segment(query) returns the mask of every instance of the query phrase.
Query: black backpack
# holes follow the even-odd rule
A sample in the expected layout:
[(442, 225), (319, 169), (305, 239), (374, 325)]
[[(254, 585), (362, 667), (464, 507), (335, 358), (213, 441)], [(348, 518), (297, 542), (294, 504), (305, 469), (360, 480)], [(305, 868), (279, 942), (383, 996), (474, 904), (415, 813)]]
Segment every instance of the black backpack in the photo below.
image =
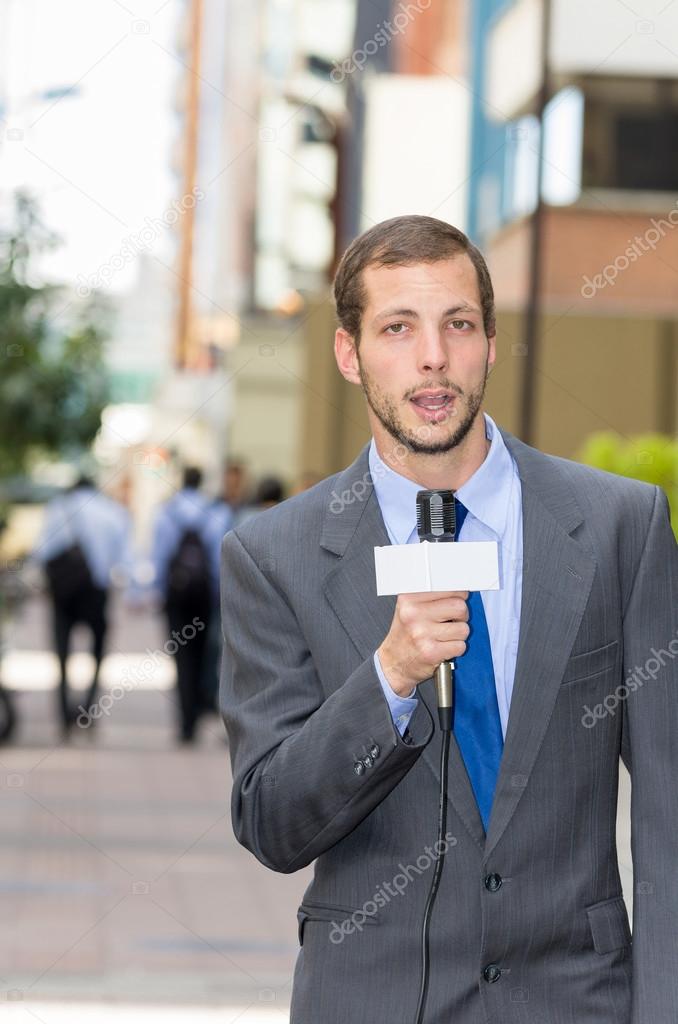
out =
[(171, 559), (168, 566), (166, 597), (167, 603), (182, 607), (193, 608), (205, 605), (209, 600), (209, 561), (205, 545), (198, 531), (193, 528), (187, 528), (183, 532), (176, 550)]
[(90, 569), (80, 544), (76, 542), (46, 562), (45, 567), (49, 588), (55, 600), (59, 603), (66, 603), (75, 598), (90, 594), (95, 588)]
[(75, 507), (68, 516), (69, 505), (63, 509), (64, 523), (70, 535), (71, 543), (56, 555), (45, 562), (44, 566), (49, 588), (56, 603), (65, 604), (77, 600), (87, 603), (96, 587), (89, 564), (77, 536), (76, 527), (81, 515), (81, 508)]

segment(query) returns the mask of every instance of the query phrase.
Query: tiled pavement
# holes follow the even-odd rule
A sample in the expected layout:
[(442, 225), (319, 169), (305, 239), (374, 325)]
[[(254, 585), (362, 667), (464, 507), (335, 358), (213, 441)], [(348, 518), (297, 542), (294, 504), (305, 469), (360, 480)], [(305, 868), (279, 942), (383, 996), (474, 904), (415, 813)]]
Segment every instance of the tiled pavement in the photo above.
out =
[[(17, 687), (22, 723), (14, 744), (0, 749), (0, 882), (3, 927), (0, 931), (0, 1013), (9, 1024), (57, 1024), (122, 1020), (169, 1024), (203, 1023), (280, 1024), (287, 1020), (291, 978), (297, 951), (296, 910), (311, 869), (289, 876), (269, 872), (237, 844), (231, 832), (228, 805), (231, 774), (220, 721), (206, 720), (199, 744), (186, 750), (174, 746), (174, 708), (169, 665), (115, 703), (93, 734), (77, 731), (67, 747), (58, 742), (49, 674), (55, 668), (44, 652), (47, 638), (43, 607), (36, 601), (14, 631), (15, 652), (6, 659), (5, 676)], [(123, 664), (140, 664), (145, 650), (160, 648), (163, 638), (159, 622), (149, 614), (127, 613), (117, 607), (107, 673), (110, 682)], [(628, 781), (624, 772), (620, 797), (620, 856), (625, 892), (631, 892), (628, 848)]]
[[(268, 871), (234, 841), (229, 819), (230, 770), (222, 723), (215, 717), (205, 721), (198, 745), (182, 749), (174, 745), (174, 707), (172, 690), (136, 687), (119, 700), (91, 733), (77, 730), (68, 745), (59, 743), (49, 679), (33, 677), (55, 668), (40, 650), (47, 642), (43, 608), (36, 604), (18, 626), (4, 675), (23, 689), (17, 696), (21, 722), (14, 744), (0, 748), (0, 884), (3, 926), (0, 932), (0, 1008), (3, 1022), (113, 1021), (96, 1002), (117, 1005), (116, 1018), (133, 1021), (142, 1008), (144, 1022), (160, 1021), (151, 1008), (161, 1006), (165, 1024), (208, 1021), (277, 1024), (287, 1020), (291, 978), (297, 951), (296, 910), (311, 870), (288, 876)], [(140, 665), (146, 649), (160, 648), (163, 638), (158, 621), (147, 615), (128, 615), (118, 609), (110, 646), (116, 651), (137, 651), (123, 660)], [(171, 674), (167, 669), (147, 684), (164, 686)], [(78, 1003), (79, 1015), (65, 1001)]]

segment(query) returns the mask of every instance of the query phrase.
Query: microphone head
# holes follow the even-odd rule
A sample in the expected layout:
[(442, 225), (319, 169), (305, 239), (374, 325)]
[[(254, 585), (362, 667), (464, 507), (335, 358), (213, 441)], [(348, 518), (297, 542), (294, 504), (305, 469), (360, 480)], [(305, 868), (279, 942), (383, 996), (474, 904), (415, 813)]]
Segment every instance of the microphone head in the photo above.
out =
[(420, 542), (426, 540), (430, 542), (450, 542), (455, 540), (456, 534), (456, 514), (453, 490), (420, 490), (416, 497), (417, 529)]

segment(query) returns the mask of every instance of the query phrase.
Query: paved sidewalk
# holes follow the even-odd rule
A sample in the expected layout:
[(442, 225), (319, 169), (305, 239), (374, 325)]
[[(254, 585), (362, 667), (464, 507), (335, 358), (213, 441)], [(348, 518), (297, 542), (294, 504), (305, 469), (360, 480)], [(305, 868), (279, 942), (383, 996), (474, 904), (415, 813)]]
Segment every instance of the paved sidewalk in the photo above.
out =
[[(51, 1024), (77, 1020), (108, 1021), (101, 1002), (116, 1006), (116, 1019), (158, 1021), (161, 1006), (164, 1022), (239, 1021), (243, 1024), (277, 1024), (287, 1019), (292, 974), (297, 952), (296, 910), (311, 870), (288, 876), (269, 872), (235, 842), (229, 823), (230, 769), (222, 722), (215, 717), (206, 720), (197, 746), (175, 747), (174, 702), (170, 665), (165, 665), (156, 689), (152, 679), (122, 696), (91, 731), (76, 730), (67, 746), (58, 742), (50, 680), (27, 678), (17, 696), (21, 722), (14, 744), (0, 748), (0, 875), (5, 923), (0, 936), (0, 998), (3, 1020)], [(15, 632), (16, 651), (6, 665), (15, 684), (31, 666), (51, 664), (40, 651), (47, 639), (43, 608), (36, 603)], [(121, 659), (140, 662), (145, 648), (156, 649), (163, 641), (161, 625), (149, 615), (130, 615), (118, 609), (110, 647), (122, 653), (124, 641), (133, 645)], [(63, 1004), (75, 1000), (81, 1008), (78, 1018)]]
[(256, 1007), (225, 1006), (218, 1008), (152, 1006), (144, 1005), (88, 1003), (52, 1003), (30, 1002), (26, 1003), (9, 1003), (3, 1010), (3, 1021), (9, 1024), (118, 1024), (119, 1020), (127, 1024), (289, 1024), (288, 1012), (263, 1010)]

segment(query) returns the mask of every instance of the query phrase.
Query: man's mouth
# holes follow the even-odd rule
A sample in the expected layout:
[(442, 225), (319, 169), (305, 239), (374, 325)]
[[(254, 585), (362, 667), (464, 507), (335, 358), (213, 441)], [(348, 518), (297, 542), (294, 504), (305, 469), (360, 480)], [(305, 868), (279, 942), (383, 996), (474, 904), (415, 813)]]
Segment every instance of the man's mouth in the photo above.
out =
[(451, 392), (443, 390), (429, 390), (416, 393), (411, 399), (412, 403), (420, 408), (430, 411), (438, 411), (446, 409), (454, 400), (454, 396)]

